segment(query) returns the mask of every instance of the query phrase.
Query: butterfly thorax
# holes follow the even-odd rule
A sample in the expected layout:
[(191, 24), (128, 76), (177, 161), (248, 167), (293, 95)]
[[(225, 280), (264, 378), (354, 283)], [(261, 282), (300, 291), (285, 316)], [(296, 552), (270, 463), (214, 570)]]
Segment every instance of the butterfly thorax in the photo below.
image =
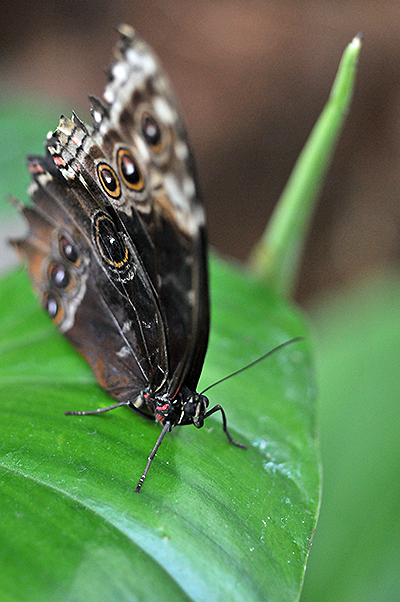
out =
[(155, 395), (148, 389), (144, 390), (140, 395), (141, 401), (155, 417), (156, 421), (164, 425), (168, 421), (172, 426), (193, 424), (197, 428), (202, 428), (209, 401), (207, 397), (201, 394), (191, 391), (186, 387), (182, 387), (174, 399), (171, 399), (168, 393), (161, 395)]

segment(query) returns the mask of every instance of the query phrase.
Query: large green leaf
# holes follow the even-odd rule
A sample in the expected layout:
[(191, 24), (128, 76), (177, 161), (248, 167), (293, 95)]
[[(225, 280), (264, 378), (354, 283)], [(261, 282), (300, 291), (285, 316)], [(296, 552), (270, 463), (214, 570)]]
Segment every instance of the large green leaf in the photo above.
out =
[[(33, 297), (24, 272), (16, 272), (3, 279), (0, 284), (1, 498), (0, 545), (0, 589), (3, 600), (158, 600), (233, 600), (249, 602), (253, 600), (295, 601), (299, 595), (319, 503), (319, 475), (318, 448), (315, 437), (315, 394), (309, 355), (309, 336), (210, 391), (211, 402), (223, 404), (234, 437), (250, 446), (246, 452), (227, 443), (218, 418), (210, 417), (201, 431), (192, 427), (176, 428), (163, 442), (140, 494), (133, 491), (160, 430), (158, 426), (123, 408), (102, 416), (66, 417), (63, 412), (70, 409), (91, 409), (111, 403), (109, 398), (97, 385), (88, 367), (56, 330)], [(212, 337), (201, 384), (202, 388), (293, 336), (307, 334), (301, 317), (293, 309), (238, 269), (214, 258), (212, 265), (213, 317)]]

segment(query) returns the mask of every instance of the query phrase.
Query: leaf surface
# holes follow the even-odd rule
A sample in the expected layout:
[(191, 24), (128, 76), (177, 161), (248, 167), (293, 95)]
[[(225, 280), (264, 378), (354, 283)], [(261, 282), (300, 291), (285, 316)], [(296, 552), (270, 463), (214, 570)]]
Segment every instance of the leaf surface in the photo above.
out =
[(64, 417), (64, 410), (89, 409), (109, 405), (110, 399), (96, 383), (89, 368), (54, 327), (35, 300), (23, 270), (9, 275), (0, 282), (0, 362), (1, 428), (0, 457), (2, 512), (0, 524), (0, 588), (6, 600), (190, 600), (281, 601), (298, 599), (319, 504), (319, 462), (315, 428), (315, 395), (309, 351), (309, 339), (301, 315), (240, 269), (216, 258), (212, 261), (213, 321), (211, 341), (199, 390), (244, 365), (293, 336), (307, 334), (306, 339), (289, 346), (209, 392), (210, 404), (219, 403), (225, 408), (232, 435), (249, 446), (247, 452), (228, 444), (218, 417), (210, 417), (202, 430), (179, 426), (165, 438), (139, 495), (133, 491), (160, 430), (159, 426), (124, 407), (102, 416)]

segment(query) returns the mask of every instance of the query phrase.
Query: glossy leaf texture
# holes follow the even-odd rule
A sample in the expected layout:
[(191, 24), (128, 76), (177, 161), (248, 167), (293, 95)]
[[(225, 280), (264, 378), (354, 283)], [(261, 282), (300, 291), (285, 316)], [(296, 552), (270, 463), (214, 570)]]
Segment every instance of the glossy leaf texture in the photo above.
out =
[(1, 496), (0, 547), (0, 590), (5, 601), (109, 600), (284, 601), (298, 600), (319, 505), (320, 471), (315, 421), (315, 393), (310, 355), (310, 338), (301, 315), (245, 272), (214, 257), (211, 272), (213, 331), (199, 390), (243, 366), (292, 336), (303, 335), (305, 339), (285, 348), (264, 361), (209, 391), (210, 404), (219, 403), (225, 408), (232, 435), (249, 446), (246, 452), (227, 443), (218, 416), (209, 417), (203, 429), (179, 426), (163, 441), (140, 494), (133, 491), (160, 430), (159, 426), (123, 408), (102, 416), (64, 417), (64, 410), (89, 409), (109, 405), (111, 399), (97, 385), (88, 366), (61, 336), (38, 305), (23, 270), (8, 275), (0, 282), (0, 386), (1, 394), (0, 485)]

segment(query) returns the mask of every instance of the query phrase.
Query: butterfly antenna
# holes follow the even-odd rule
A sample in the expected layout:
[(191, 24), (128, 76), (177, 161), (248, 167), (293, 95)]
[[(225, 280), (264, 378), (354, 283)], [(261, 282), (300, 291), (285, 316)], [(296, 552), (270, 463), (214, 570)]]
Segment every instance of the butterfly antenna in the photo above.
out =
[(289, 345), (293, 343), (305, 339), (301, 336), (297, 336), (277, 346), (260, 357), (247, 365), (226, 376), (209, 386), (201, 392), (202, 395), (209, 390), (219, 384), (235, 376), (257, 364), (276, 352)]
[(136, 493), (139, 493), (144, 481), (151, 464), (160, 446), (165, 435), (171, 428), (171, 424), (168, 420), (164, 425), (162, 430), (150, 455), (149, 455), (147, 463), (144, 471), (139, 481), (135, 490)]

